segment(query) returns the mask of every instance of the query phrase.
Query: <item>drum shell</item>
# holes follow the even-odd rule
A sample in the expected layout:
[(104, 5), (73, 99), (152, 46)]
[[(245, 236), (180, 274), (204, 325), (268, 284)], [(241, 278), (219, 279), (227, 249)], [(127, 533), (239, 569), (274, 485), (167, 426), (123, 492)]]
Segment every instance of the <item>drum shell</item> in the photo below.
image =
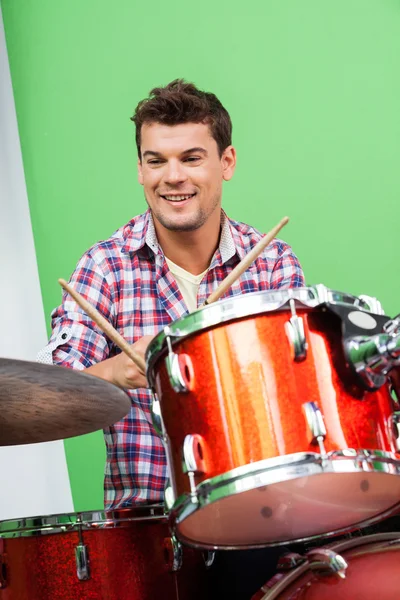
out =
[[(93, 599), (116, 600), (153, 600), (158, 597), (173, 600), (204, 598), (207, 592), (207, 574), (202, 552), (183, 547), (183, 565), (177, 572), (172, 572), (172, 556), (170, 532), (166, 518), (125, 520), (134, 516), (133, 510), (127, 509), (118, 511), (121, 522), (105, 521), (96, 523), (87, 528), (83, 525), (82, 540), (88, 551), (90, 579), (81, 582), (77, 576), (75, 549), (80, 541), (78, 528), (59, 533), (32, 531), (30, 536), (0, 538), (0, 546), (6, 585), (0, 592), (0, 600), (86, 600)], [(73, 521), (77, 515), (71, 515)]]
[(318, 446), (311, 442), (309, 430), (302, 405), (309, 402), (317, 403), (324, 417), (327, 433), (324, 443), (327, 452), (349, 448), (397, 452), (392, 422), (393, 402), (387, 386), (374, 391), (365, 391), (345, 359), (339, 318), (320, 307), (313, 309), (297, 309), (297, 315), (303, 319), (308, 348), (305, 360), (294, 361), (293, 348), (287, 333), (287, 324), (291, 315), (289, 310), (280, 310), (239, 319), (200, 331), (174, 344), (174, 352), (189, 357), (191, 365), (190, 389), (186, 392), (176, 392), (172, 387), (163, 356), (154, 365), (155, 391), (160, 402), (163, 422), (168, 437), (170, 465), (177, 496), (190, 492), (189, 479), (182, 468), (183, 446), (186, 435), (201, 435), (201, 453), (204, 459), (202, 472), (195, 473), (195, 485), (239, 467), (266, 459), (281, 457), (300, 452), (319, 452)]

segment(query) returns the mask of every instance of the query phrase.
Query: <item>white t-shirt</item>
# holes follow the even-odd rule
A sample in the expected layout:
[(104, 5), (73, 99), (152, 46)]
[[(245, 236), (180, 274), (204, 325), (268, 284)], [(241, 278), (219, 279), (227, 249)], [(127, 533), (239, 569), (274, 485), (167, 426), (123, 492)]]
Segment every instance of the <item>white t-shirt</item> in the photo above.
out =
[(177, 283), (179, 289), (190, 312), (197, 310), (197, 295), (199, 286), (201, 281), (209, 269), (197, 275), (194, 275), (177, 265), (166, 257), (165, 256), (167, 264)]

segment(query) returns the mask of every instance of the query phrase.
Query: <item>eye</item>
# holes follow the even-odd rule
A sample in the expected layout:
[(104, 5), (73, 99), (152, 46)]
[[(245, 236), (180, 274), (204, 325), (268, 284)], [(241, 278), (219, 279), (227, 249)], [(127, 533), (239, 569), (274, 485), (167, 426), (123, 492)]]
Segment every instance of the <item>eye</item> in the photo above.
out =
[(160, 159), (152, 159), (147, 161), (147, 164), (152, 165), (158, 165), (162, 163), (163, 161)]
[(192, 163), (201, 160), (201, 158), (197, 156), (190, 156), (186, 158), (185, 157), (184, 162), (188, 162)]

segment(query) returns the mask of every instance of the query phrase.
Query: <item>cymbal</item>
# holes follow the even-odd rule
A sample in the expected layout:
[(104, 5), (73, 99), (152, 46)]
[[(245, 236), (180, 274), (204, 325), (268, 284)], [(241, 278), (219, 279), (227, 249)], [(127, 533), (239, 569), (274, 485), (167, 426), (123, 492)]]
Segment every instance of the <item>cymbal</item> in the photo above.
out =
[(81, 435), (104, 428), (118, 421), (128, 413), (131, 407), (131, 402), (127, 394), (121, 389), (97, 377), (68, 368), (19, 360), (0, 358), (0, 446), (25, 444), (49, 441)]

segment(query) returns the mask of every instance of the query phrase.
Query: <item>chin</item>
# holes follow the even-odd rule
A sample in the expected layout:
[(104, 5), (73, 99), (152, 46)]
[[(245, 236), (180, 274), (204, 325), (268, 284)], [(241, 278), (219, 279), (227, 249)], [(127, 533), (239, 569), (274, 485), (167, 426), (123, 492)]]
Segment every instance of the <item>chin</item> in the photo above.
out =
[(179, 216), (177, 215), (171, 218), (170, 218), (164, 214), (160, 214), (154, 215), (161, 225), (166, 229), (170, 231), (194, 231), (200, 228), (205, 223), (206, 219), (200, 212), (200, 214), (184, 215)]
[(183, 221), (161, 221), (161, 224), (167, 229), (171, 231), (194, 231), (200, 228), (204, 224), (196, 220), (189, 220)]

